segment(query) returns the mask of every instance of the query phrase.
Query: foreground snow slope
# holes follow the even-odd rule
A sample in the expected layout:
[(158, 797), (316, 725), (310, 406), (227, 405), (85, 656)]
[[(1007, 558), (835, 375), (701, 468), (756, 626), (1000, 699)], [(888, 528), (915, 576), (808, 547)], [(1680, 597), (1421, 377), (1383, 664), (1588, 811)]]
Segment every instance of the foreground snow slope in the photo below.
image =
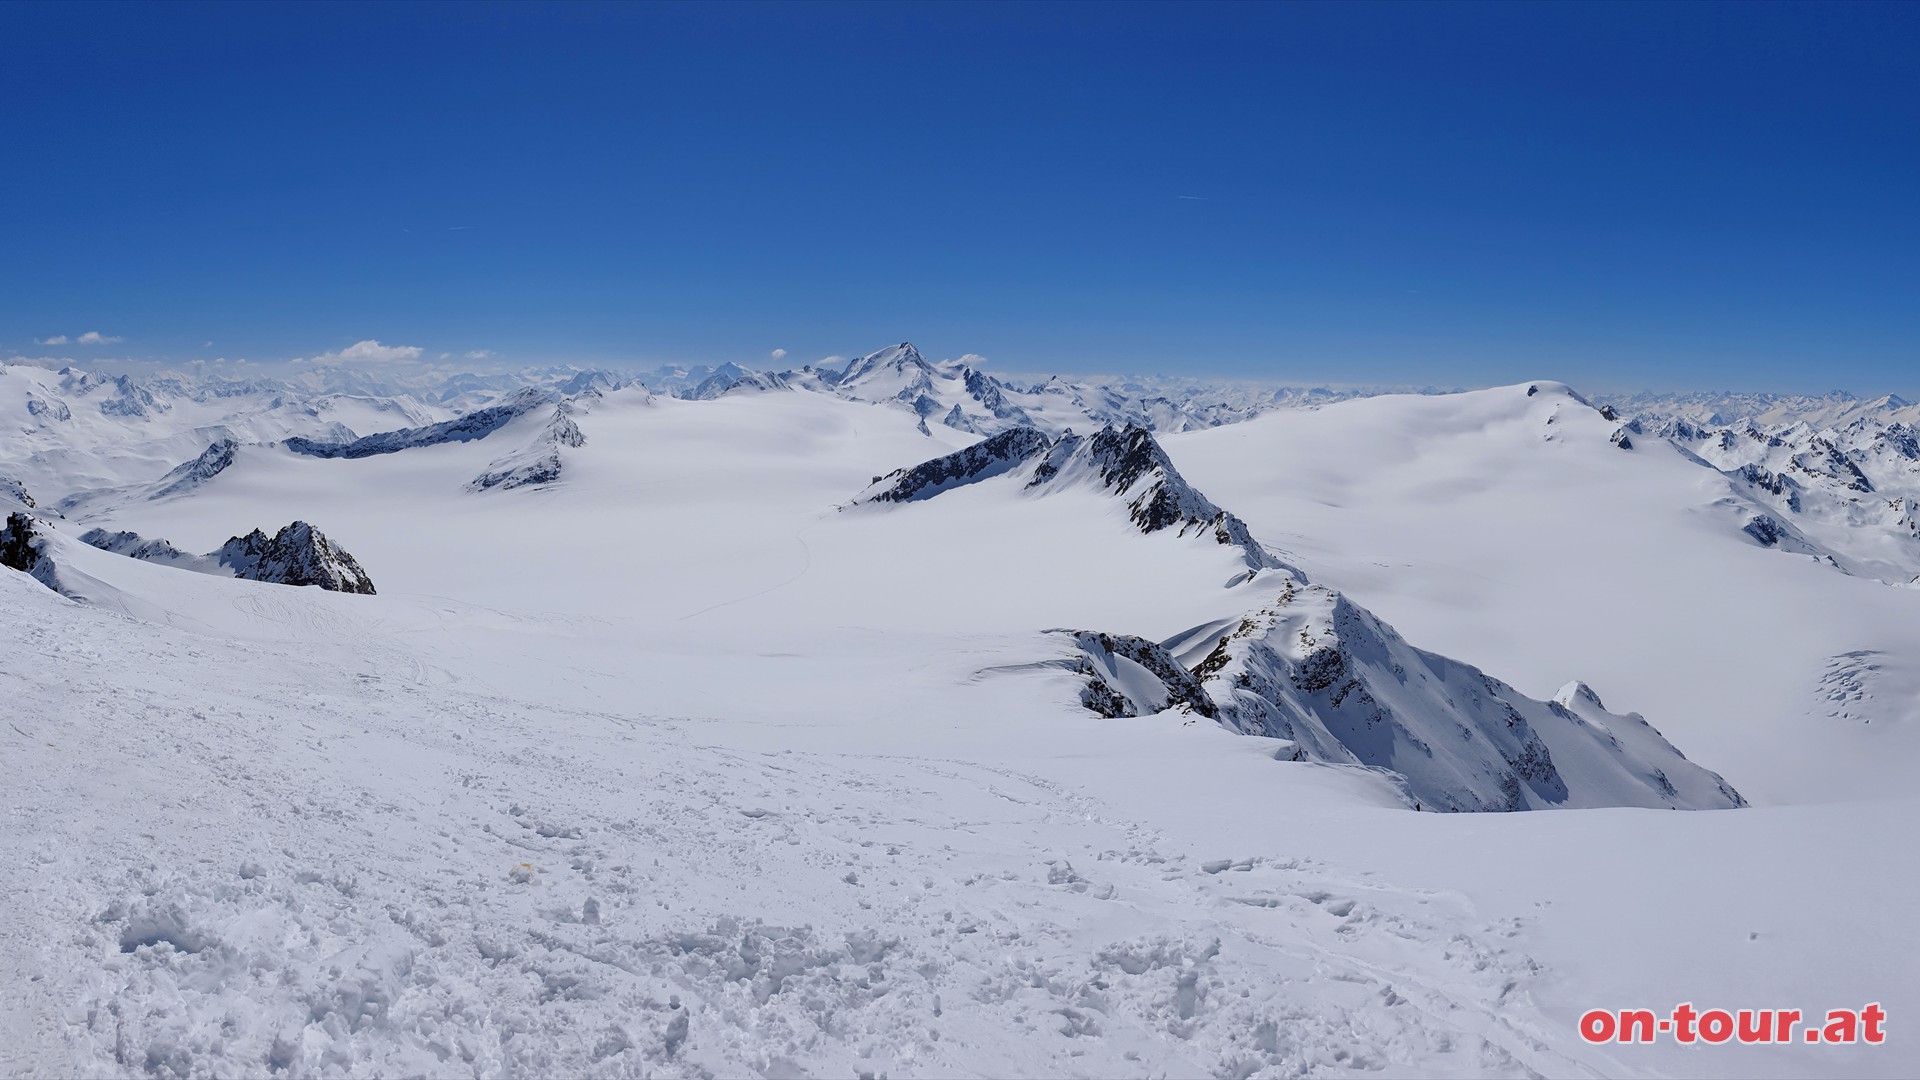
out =
[[(474, 493), (466, 485), (501, 453), (491, 439), (358, 459), (317, 459), (256, 445), (184, 499), (130, 503), (55, 531), (56, 554), (83, 606), (0, 570), (9, 773), (0, 854), (21, 871), (0, 935), (15, 964), (0, 981), (0, 1072), (115, 1074), (924, 1075), (1725, 1074), (1728, 1056), (1580, 1044), (1573, 1019), (1593, 1005), (1839, 1006), (1878, 1000), (1896, 1017), (1917, 1011), (1914, 852), (1879, 840), (1912, 824), (1909, 786), (1855, 789), (1870, 802), (1698, 813), (1624, 809), (1504, 815), (1412, 814), (1373, 771), (1276, 759), (1288, 746), (1174, 713), (1107, 719), (1084, 709), (1058, 626), (1112, 628), (1160, 641), (1257, 604), (1240, 553), (1204, 537), (1139, 533), (1123, 500), (1077, 488), (1034, 499), (979, 483), (885, 514), (837, 509), (876, 477), (974, 439), (897, 410), (799, 392), (680, 401), (618, 391), (577, 419), (586, 437), (555, 484)], [(1542, 700), (1581, 676), (1616, 710), (1641, 710), (1690, 755), (1744, 788), (1760, 755), (1642, 699), (1662, 685), (1604, 652), (1515, 647), (1565, 630), (1559, 621), (1464, 641), (1510, 590), (1467, 591), (1451, 622), (1311, 544), (1273, 444), (1229, 461), (1195, 435), (1167, 447), (1189, 481), (1427, 647), (1471, 660)], [(354, 596), (192, 574), (88, 548), (69, 535), (99, 524), (206, 550), (234, 533), (295, 517), (325, 528), (380, 580), (380, 596)], [(1571, 476), (1609, 476), (1623, 450), (1521, 439), (1529, 408), (1497, 396), (1456, 401), (1433, 450), (1533, 477), (1506, 504), (1524, 522)], [(1900, 1075), (1904, 1062), (1882, 1050), (1795, 1047), (1737, 1053), (1742, 1072)], [(1378, 561), (1412, 562), (1431, 544), (1457, 556), (1474, 517), (1435, 515), (1418, 537), (1379, 531)], [(1791, 558), (1742, 546), (1705, 521), (1695, 541), (1752, 555), (1755, 578)], [(1832, 756), (1843, 729), (1808, 730), (1800, 752)]]
[[(1572, 1017), (1595, 1000), (1646, 1000), (1680, 985), (1695, 999), (1839, 1002), (1870, 992), (1893, 1010), (1915, 1003), (1907, 971), (1873, 961), (1920, 947), (1903, 907), (1913, 855), (1879, 851), (1854, 817), (1823, 808), (1707, 814), (1619, 811), (1513, 815), (1410, 815), (1364, 775), (1272, 760), (1272, 743), (1162, 716), (1108, 721), (1074, 707), (1069, 682), (1040, 670), (1009, 680), (920, 672), (946, 690), (906, 716), (851, 707), (841, 724), (649, 711), (650, 688), (595, 651), (609, 624), (495, 612), (422, 596), (353, 596), (194, 575), (75, 545), (59, 553), (98, 603), (76, 606), (14, 571), (0, 571), (0, 606), (18, 637), (8, 665), (11, 718), (4, 853), (24, 876), (0, 931), (21, 975), (2, 986), (7, 1072), (389, 1074), (847, 1073), (1286, 1074), (1351, 1070), (1476, 1075), (1616, 1073), (1624, 1066), (1713, 1074), (1713, 1062), (1664, 1049), (1610, 1056), (1572, 1038)], [(1741, 1059), (1761, 1074), (1897, 1072), (1885, 1056), (1795, 1048)], [(582, 658), (572, 669), (515, 668), (515, 649), (545, 639)], [(1019, 650), (973, 642), (975, 665), (1015, 660)], [(875, 647), (862, 661), (885, 668), (904, 658)], [(1767, 855), (1801, 851), (1788, 876)], [(1832, 917), (1841, 881), (1849, 915)]]

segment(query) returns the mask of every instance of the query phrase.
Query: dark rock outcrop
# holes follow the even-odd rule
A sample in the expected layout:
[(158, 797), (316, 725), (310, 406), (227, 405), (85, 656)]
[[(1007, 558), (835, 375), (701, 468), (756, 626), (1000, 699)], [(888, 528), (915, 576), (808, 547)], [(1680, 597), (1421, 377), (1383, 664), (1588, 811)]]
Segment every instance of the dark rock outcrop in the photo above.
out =
[(1039, 492), (1081, 483), (1128, 500), (1130, 520), (1145, 534), (1172, 528), (1180, 534), (1210, 534), (1220, 544), (1240, 549), (1250, 571), (1279, 567), (1280, 563), (1258, 543), (1240, 518), (1220, 508), (1185, 481), (1150, 431), (1132, 424), (1117, 429), (1109, 424), (1090, 437), (1067, 432), (1056, 440), (1031, 427), (1010, 428), (962, 450), (875, 478), (869, 488), (854, 499), (855, 503), (907, 502), (931, 497), (946, 490), (1026, 470), (1023, 490)]
[(332, 591), (372, 595), (375, 591), (372, 581), (351, 554), (331, 542), (323, 533), (303, 521), (295, 521), (270, 538), (257, 529), (242, 537), (234, 537), (209, 556), (242, 579), (298, 586), (312, 585)]
[(42, 563), (33, 519), (25, 513), (13, 512), (8, 515), (4, 526), (0, 528), (0, 565), (26, 573), (35, 573)]
[(1756, 514), (1742, 527), (1742, 531), (1763, 547), (1771, 547), (1777, 545), (1790, 534), (1778, 520), (1766, 514)]
[(46, 399), (29, 394), (27, 400), (27, 410), (29, 415), (46, 420), (59, 422), (70, 421), (72, 416), (70, 408), (65, 402), (58, 399)]
[[(1085, 655), (1073, 669), (1089, 678), (1081, 702), (1094, 711), (1109, 717), (1142, 715), (1178, 705), (1206, 718), (1217, 718), (1218, 710), (1198, 679), (1158, 644), (1136, 636), (1071, 630), (1057, 632), (1070, 634)], [(1125, 660), (1139, 666), (1159, 684), (1159, 691), (1148, 701), (1136, 700), (1127, 690), (1115, 687), (1109, 677), (1117, 669), (1116, 660)]]
[(927, 498), (946, 490), (1003, 474), (1048, 450), (1052, 443), (1046, 435), (1034, 428), (1012, 428), (959, 451), (875, 478), (873, 485), (856, 501), (873, 502), (904, 502)]
[(477, 410), (452, 420), (425, 426), (369, 435), (342, 443), (321, 442), (303, 437), (288, 438), (283, 444), (291, 451), (313, 457), (353, 459), (398, 452), (406, 449), (485, 438), (525, 413), (553, 400), (549, 394), (532, 387), (516, 392), (501, 404)]
[(37, 503), (21, 482), (9, 477), (0, 477), (0, 504), (11, 503), (32, 509), (37, 507)]

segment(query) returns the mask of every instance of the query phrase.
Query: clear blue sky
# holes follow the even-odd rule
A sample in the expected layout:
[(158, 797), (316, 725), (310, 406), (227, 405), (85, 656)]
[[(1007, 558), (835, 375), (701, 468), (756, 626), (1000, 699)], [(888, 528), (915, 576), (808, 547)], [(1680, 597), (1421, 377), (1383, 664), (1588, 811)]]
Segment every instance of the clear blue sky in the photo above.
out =
[(984, 354), (1005, 370), (1137, 371), (1385, 382), (1485, 383), (1554, 376), (1580, 385), (1920, 391), (1920, 5), (1018, 5), (694, 6), (58, 5), (0, 4), (0, 353), (46, 354), (33, 340), (96, 331), (125, 341), (54, 352), (164, 358), (305, 356), (370, 338), (437, 351), (491, 350), (504, 361), (759, 361), (783, 347), (790, 363), (912, 339), (933, 355)]

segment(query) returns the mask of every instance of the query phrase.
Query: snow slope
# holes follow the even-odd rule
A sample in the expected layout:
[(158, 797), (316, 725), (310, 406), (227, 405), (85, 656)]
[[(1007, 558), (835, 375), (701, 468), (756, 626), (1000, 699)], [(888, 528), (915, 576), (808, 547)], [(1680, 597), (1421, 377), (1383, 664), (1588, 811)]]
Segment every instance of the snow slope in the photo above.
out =
[[(1764, 805), (1731, 813), (1620, 809), (1489, 815), (1412, 813), (1377, 769), (1290, 758), (1293, 743), (1237, 733), (1183, 710), (1105, 717), (1085, 707), (1074, 626), (1164, 643), (1257, 609), (1281, 573), (1223, 588), (1248, 570), (1239, 550), (1173, 529), (1141, 532), (1125, 497), (1076, 483), (1036, 498), (989, 479), (902, 506), (839, 509), (875, 479), (979, 440), (901, 409), (800, 389), (683, 400), (614, 388), (574, 419), (583, 437), (552, 482), (472, 492), (469, 483), (551, 421), (531, 412), (484, 438), (339, 459), (244, 443), (214, 479), (176, 498), (120, 501), (51, 527), (70, 602), (20, 573), (0, 571), (9, 784), (0, 852), (23, 870), (0, 943), (20, 964), (0, 980), (0, 1072), (45, 1074), (874, 1075), (1724, 1074), (1728, 1056), (1581, 1044), (1573, 1020), (1594, 1004), (1883, 1005), (1896, 1017), (1916, 1009), (1915, 855), (1859, 825), (1911, 820), (1895, 699), (1917, 654), (1895, 625), (1912, 595), (1741, 541), (1710, 510), (1719, 478), (1668, 447), (1617, 449), (1609, 422), (1555, 386), (1451, 397), (1368, 399), (1163, 439), (1178, 474), (1266, 542), (1415, 641), (1596, 725), (1617, 723), (1566, 680), (1577, 676)], [(264, 521), (317, 520), (381, 582), (377, 597), (195, 575), (79, 545), (85, 528), (135, 531), (203, 551)], [(1737, 1066), (1759, 1075), (1899, 1075), (1905, 1062), (1881, 1048), (1742, 1049)], [(1752, 623), (1802, 600), (1826, 619), (1866, 611), (1866, 630)], [(1793, 714), (1803, 668), (1834, 715)]]
[[(1616, 426), (1556, 384), (1539, 383), (1440, 397), (1383, 397), (1267, 416), (1234, 427), (1167, 437), (1168, 448), (1190, 478), (1244, 517), (1257, 534), (1288, 547), (1308, 574), (1351, 595), (1425, 648), (1477, 661), (1530, 696), (1546, 698), (1577, 674), (1611, 703), (1643, 714), (1690, 756), (1709, 764), (1756, 803), (1858, 798), (1862, 792), (1905, 793), (1920, 756), (1913, 700), (1903, 693), (1920, 669), (1920, 594), (1836, 573), (1813, 557), (1765, 549), (1745, 538), (1723, 513), (1726, 479), (1660, 439), (1623, 451), (1608, 441)], [(1877, 658), (1858, 680), (1880, 702), (1876, 722), (1840, 716), (1840, 695), (1824, 681), (1833, 664), (1860, 653)]]

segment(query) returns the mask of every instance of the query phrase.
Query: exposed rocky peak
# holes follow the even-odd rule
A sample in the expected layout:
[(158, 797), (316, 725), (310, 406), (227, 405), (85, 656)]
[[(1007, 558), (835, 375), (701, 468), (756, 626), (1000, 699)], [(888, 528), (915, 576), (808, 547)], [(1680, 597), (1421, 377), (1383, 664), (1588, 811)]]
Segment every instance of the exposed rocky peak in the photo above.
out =
[(554, 388), (558, 394), (567, 397), (574, 397), (586, 394), (605, 394), (633, 385), (633, 380), (629, 377), (601, 370), (580, 371)]
[(1793, 457), (1791, 466), (1811, 475), (1823, 476), (1836, 480), (1849, 490), (1865, 493), (1874, 490), (1872, 483), (1852, 460), (1830, 441), (1815, 435), (1805, 435), (1807, 451)]
[(693, 400), (712, 400), (732, 393), (766, 391), (790, 388), (790, 380), (783, 374), (753, 372), (728, 364), (700, 383), (686, 396)]
[(903, 342), (851, 360), (836, 381), (840, 385), (851, 386), (880, 372), (931, 374), (934, 369), (911, 343)]
[(113, 377), (99, 385), (115, 385), (115, 394), (100, 401), (98, 407), (103, 415), (146, 419), (156, 413), (168, 411), (169, 406), (152, 392), (146, 385), (130, 376), (122, 375)]
[(964, 413), (959, 405), (955, 404), (942, 419), (942, 424), (948, 427), (965, 432), (979, 434), (978, 429), (974, 424)]
[(229, 467), (234, 461), (238, 445), (232, 437), (221, 437), (213, 442), (193, 460), (176, 467), (163, 477), (149, 499), (157, 499), (186, 492), (203, 484)]
[(1669, 418), (1658, 422), (1651, 432), (1656, 437), (1683, 443), (1696, 441), (1708, 437), (1708, 432), (1685, 419)]
[(243, 536), (234, 537), (209, 556), (242, 579), (298, 586), (312, 585), (331, 591), (371, 595), (376, 591), (370, 578), (353, 557), (326, 537), (323, 533), (303, 521), (295, 521), (269, 537), (258, 528)]
[(4, 526), (0, 526), (0, 566), (31, 574), (45, 581), (42, 556), (34, 518), (25, 512), (13, 511), (7, 514)]
[(59, 369), (56, 373), (60, 378), (60, 385), (63, 392), (76, 396), (82, 396), (111, 381), (109, 377), (69, 365)]
[(69, 422), (72, 418), (71, 408), (62, 399), (44, 397), (29, 393), (26, 402), (26, 407), (30, 416), (49, 422)]
[(1073, 632), (1080, 655), (1069, 666), (1087, 679), (1082, 702), (1102, 715), (1130, 715), (1175, 708), (1210, 717), (1238, 733), (1286, 740), (1291, 759), (1380, 768), (1394, 775), (1418, 808), (1455, 811), (1507, 811), (1575, 806), (1623, 805), (1720, 809), (1745, 803), (1720, 777), (1689, 762), (1638, 716), (1607, 714), (1596, 695), (1563, 691), (1564, 701), (1540, 702), (1470, 666), (1410, 646), (1389, 626), (1339, 593), (1294, 577), (1287, 579), (1273, 602), (1236, 621), (1208, 624), (1158, 644), (1121, 636)]
[(503, 490), (549, 484), (559, 479), (564, 467), (562, 448), (577, 448), (585, 445), (586, 437), (573, 417), (575, 409), (572, 403), (564, 401), (556, 405), (551, 419), (525, 447), (490, 464), (487, 470), (466, 485), (470, 491)]
[(1210, 533), (1218, 543), (1240, 549), (1251, 571), (1283, 565), (1254, 540), (1244, 521), (1214, 504), (1184, 479), (1150, 431), (1130, 424), (1123, 428), (1106, 427), (1086, 438), (1068, 433), (1054, 444), (1032, 472), (1027, 488), (1069, 484), (1083, 476), (1128, 502), (1130, 518), (1141, 531), (1149, 534), (1171, 528), (1181, 534)]

